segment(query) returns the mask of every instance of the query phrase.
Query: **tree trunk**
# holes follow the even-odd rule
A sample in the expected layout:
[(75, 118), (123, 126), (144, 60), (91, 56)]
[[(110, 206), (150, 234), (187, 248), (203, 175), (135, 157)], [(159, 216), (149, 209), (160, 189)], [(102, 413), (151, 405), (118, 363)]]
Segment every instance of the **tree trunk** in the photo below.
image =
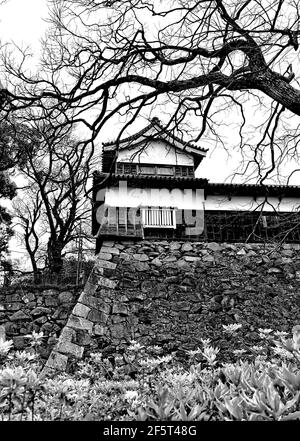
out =
[(36, 263), (35, 257), (33, 253), (29, 253), (32, 267), (33, 271), (33, 273), (34, 283), (37, 284), (40, 282), (40, 273)]
[(63, 248), (63, 244), (59, 241), (53, 240), (50, 238), (48, 242), (47, 254), (50, 273), (54, 273), (57, 274), (61, 272), (63, 265), (62, 252)]

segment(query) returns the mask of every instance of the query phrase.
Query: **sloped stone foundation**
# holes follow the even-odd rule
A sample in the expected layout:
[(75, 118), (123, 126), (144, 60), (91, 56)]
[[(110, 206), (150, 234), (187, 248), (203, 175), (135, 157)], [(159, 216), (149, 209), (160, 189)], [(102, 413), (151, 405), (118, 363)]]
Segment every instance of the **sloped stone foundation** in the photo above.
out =
[(293, 326), (300, 323), (300, 259), (299, 246), (285, 245), (280, 248), (273, 245), (247, 244), (229, 244), (164, 241), (121, 241), (117, 242), (104, 242), (87, 283), (71, 313), (65, 326), (43, 370), (66, 370), (71, 361), (80, 359), (88, 352), (99, 348), (107, 357), (122, 353), (132, 339), (146, 345), (159, 345), (167, 352), (183, 352), (201, 346), (201, 338), (210, 338), (213, 344), (231, 353), (236, 343), (227, 338), (222, 328), (222, 324), (239, 323), (243, 324), (239, 335), (255, 345), (259, 328), (270, 328), (289, 332)]

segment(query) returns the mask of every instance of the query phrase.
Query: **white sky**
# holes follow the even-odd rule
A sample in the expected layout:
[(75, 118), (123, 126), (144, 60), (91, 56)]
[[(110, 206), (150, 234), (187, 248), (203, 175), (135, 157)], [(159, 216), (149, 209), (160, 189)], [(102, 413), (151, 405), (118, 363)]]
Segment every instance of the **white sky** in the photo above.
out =
[[(35, 53), (38, 54), (39, 48), (39, 41), (47, 27), (47, 23), (43, 20), (47, 17), (47, 0), (8, 0), (6, 4), (0, 7), (0, 39), (2, 43), (12, 41), (19, 45), (30, 45)], [(218, 182), (223, 182), (232, 171), (232, 158), (228, 158), (226, 153), (221, 149), (216, 149), (212, 152), (209, 152), (207, 157), (201, 165), (197, 174), (199, 176), (207, 178), (211, 181)], [(111, 140), (111, 131), (107, 130), (107, 138)], [(101, 142), (107, 140), (101, 138)], [(103, 135), (105, 138), (105, 131)]]
[(46, 0), (10, 0), (3, 6), (1, 6), (0, 25), (0, 36), (2, 41), (6, 40), (7, 41), (12, 40), (18, 44), (24, 43), (31, 45), (34, 49), (38, 49), (39, 39), (42, 35), (47, 25), (43, 20), (47, 15), (47, 4)]

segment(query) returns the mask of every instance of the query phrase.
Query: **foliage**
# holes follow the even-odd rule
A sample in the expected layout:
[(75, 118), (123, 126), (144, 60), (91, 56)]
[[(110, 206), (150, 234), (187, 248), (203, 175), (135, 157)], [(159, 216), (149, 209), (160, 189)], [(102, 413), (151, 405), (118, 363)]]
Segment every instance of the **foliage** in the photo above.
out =
[[(280, 421), (300, 419), (300, 355), (299, 326), (294, 326), (292, 338), (287, 338), (286, 334), (268, 329), (257, 330), (262, 337), (261, 352), (258, 356), (255, 349), (248, 360), (244, 354), (233, 363), (217, 363), (219, 349), (211, 346), (209, 340), (202, 340), (202, 347), (188, 353), (190, 367), (184, 368), (173, 355), (163, 355), (160, 347), (154, 346), (146, 348), (133, 340), (123, 355), (116, 356), (113, 361), (104, 358), (100, 352), (92, 353), (83, 361), (78, 362), (73, 374), (64, 373), (49, 375), (44, 378), (40, 375), (42, 364), (35, 349), (40, 345), (43, 335), (35, 333), (30, 336), (31, 348), (26, 351), (12, 351), (12, 341), (0, 342), (0, 414), (2, 420), (145, 420), (188, 421), (247, 420)], [(271, 349), (271, 357), (266, 356), (267, 344)], [(239, 327), (231, 327), (230, 332), (238, 332)]]
[[(27, 134), (26, 126), (18, 123), (9, 123), (1, 120), (0, 127), (0, 198), (13, 199), (16, 195), (16, 185), (10, 178), (9, 174), (16, 166), (23, 167), (25, 163), (24, 148), (30, 144)], [(8, 261), (5, 255), (8, 251), (8, 243), (13, 234), (12, 223), (12, 215), (6, 208), (0, 205), (0, 264), (5, 272), (10, 270)]]

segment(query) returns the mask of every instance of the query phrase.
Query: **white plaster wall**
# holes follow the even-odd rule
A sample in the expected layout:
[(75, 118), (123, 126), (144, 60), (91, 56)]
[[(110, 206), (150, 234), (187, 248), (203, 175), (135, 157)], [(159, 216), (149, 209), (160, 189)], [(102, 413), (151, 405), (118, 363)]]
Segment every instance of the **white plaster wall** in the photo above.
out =
[(176, 188), (172, 189), (150, 189), (134, 188), (128, 187), (124, 183), (118, 187), (111, 187), (107, 189), (105, 196), (105, 204), (109, 206), (128, 207), (149, 206), (156, 207), (158, 206), (173, 207), (180, 209), (186, 209), (203, 210), (204, 194), (203, 190), (181, 189)]
[(271, 212), (275, 211), (282, 212), (287, 212), (300, 211), (300, 198), (284, 198), (280, 202), (278, 198), (270, 197), (266, 200), (265, 198), (257, 198), (256, 201), (250, 196), (233, 196), (230, 201), (227, 196), (208, 196), (204, 201), (204, 191), (201, 189), (191, 190), (193, 189), (180, 189), (176, 188), (172, 189), (147, 189), (127, 187), (126, 181), (120, 183), (119, 187), (109, 187), (106, 191), (100, 190), (97, 194), (96, 200), (102, 200), (105, 196), (105, 203), (109, 206), (129, 207), (148, 206), (158, 206), (175, 207), (180, 209), (209, 210), (251, 211), (256, 209)]
[(248, 196), (233, 196), (230, 201), (227, 196), (208, 196), (204, 203), (205, 209), (208, 210), (221, 210), (244, 211), (250, 211), (256, 209), (273, 212), (275, 210), (281, 212), (285, 212), (300, 211), (300, 198), (283, 198), (280, 203), (279, 198), (274, 197), (264, 198), (257, 198), (256, 201), (252, 197)]
[(171, 147), (166, 143), (162, 141), (157, 140), (153, 140), (144, 147), (142, 145), (129, 150), (130, 149), (120, 150), (119, 152), (117, 161), (122, 162), (133, 162), (157, 164), (172, 165), (194, 166), (194, 161), (192, 155), (182, 152), (177, 149)]

